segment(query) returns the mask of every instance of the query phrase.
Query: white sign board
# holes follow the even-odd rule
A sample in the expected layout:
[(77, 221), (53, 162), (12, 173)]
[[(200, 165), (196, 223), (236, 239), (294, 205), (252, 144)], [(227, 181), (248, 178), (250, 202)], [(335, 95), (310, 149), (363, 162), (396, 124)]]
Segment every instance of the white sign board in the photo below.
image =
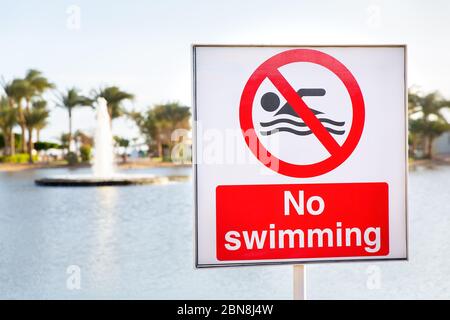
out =
[(195, 219), (196, 267), (204, 267), (285, 263), (294, 264), (311, 262), (407, 259), (406, 185), (407, 173), (407, 109), (405, 46), (219, 46), (197, 45), (193, 47), (194, 99)]

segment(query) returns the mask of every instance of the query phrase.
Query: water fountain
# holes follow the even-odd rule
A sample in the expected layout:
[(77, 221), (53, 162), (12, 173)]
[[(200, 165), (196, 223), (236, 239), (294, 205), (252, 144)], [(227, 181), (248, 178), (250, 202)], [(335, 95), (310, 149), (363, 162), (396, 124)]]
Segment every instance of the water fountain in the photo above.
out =
[(172, 181), (185, 180), (186, 176), (158, 176), (146, 174), (147, 175), (125, 174), (116, 172), (114, 165), (113, 135), (111, 129), (111, 122), (107, 107), (107, 101), (103, 98), (98, 98), (96, 102), (96, 126), (94, 140), (94, 145), (95, 149), (93, 165), (91, 174), (74, 174), (59, 176), (47, 177), (35, 180), (36, 185), (49, 186), (106, 186), (121, 185), (148, 184), (165, 183)]
[(94, 164), (92, 169), (94, 177), (101, 178), (107, 178), (114, 175), (114, 164), (113, 141), (110, 121), (110, 117), (108, 112), (106, 100), (100, 97), (97, 101), (97, 108), (96, 106), (97, 114), (96, 118), (97, 120), (97, 124), (94, 138), (95, 152)]

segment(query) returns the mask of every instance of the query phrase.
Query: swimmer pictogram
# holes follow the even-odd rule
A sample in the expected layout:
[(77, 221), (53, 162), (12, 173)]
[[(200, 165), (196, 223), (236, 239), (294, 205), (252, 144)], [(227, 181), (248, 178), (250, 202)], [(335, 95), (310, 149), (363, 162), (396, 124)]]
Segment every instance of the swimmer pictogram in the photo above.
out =
[[(259, 123), (265, 129), (260, 131), (261, 134), (265, 136), (271, 135), (280, 132), (286, 132), (301, 136), (305, 136), (313, 134), (312, 130), (310, 130), (306, 123), (302, 121), (292, 106), (287, 102), (282, 106), (280, 108), (280, 97), (274, 92), (269, 91), (263, 95), (260, 102), (261, 106), (266, 112), (273, 113), (274, 120)], [(343, 126), (345, 125), (345, 121), (336, 121), (326, 117), (325, 113), (310, 107), (309, 108), (330, 133), (336, 135), (342, 135), (346, 132)], [(326, 90), (322, 88), (303, 88), (296, 91), (299, 97), (325, 96)], [(297, 120), (291, 119), (293, 118), (291, 117), (299, 119)]]

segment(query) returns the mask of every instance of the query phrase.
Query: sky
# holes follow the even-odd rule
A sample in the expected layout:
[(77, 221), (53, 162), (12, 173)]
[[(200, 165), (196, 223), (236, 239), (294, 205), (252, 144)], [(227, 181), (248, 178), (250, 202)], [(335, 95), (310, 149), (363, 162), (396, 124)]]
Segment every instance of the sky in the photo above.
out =
[[(447, 35), (450, 30), (450, 2), (445, 0), (425, 1), (363, 1), (359, 0), (323, 1), (319, 0), (269, 1), (265, 0), (189, 1), (166, 0), (162, 1), (72, 1), (50, 0), (44, 1), (0, 0), (1, 42), (0, 75), (7, 81), (15, 77), (22, 77), (29, 68), (39, 69), (61, 90), (74, 86), (87, 94), (94, 88), (107, 85), (116, 85), (136, 95), (135, 101), (126, 104), (127, 109), (144, 110), (157, 103), (178, 101), (185, 105), (191, 105), (191, 47), (193, 43), (216, 44), (408, 44), (408, 86), (417, 86), (425, 91), (439, 90), (445, 97), (450, 98), (450, 42)], [(64, 109), (52, 107), (50, 124), (41, 134), (43, 140), (58, 141), (61, 134), (67, 130), (67, 114)], [(74, 128), (92, 134), (95, 124), (93, 110), (86, 108), (74, 111)], [(139, 131), (129, 119), (121, 118), (114, 122), (114, 133), (129, 138), (137, 137)], [(47, 98), (54, 101), (54, 94), (48, 94)]]

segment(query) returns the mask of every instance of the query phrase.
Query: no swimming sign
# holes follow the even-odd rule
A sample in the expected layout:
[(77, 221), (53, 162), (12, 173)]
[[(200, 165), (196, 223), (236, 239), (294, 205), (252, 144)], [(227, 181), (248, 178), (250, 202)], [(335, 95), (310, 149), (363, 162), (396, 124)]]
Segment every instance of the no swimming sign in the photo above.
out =
[(196, 200), (196, 267), (335, 261), (393, 259), (407, 259), (406, 226), (406, 191), (407, 161), (406, 146), (406, 87), (405, 46), (213, 46), (193, 46), (195, 127), (194, 148)]

